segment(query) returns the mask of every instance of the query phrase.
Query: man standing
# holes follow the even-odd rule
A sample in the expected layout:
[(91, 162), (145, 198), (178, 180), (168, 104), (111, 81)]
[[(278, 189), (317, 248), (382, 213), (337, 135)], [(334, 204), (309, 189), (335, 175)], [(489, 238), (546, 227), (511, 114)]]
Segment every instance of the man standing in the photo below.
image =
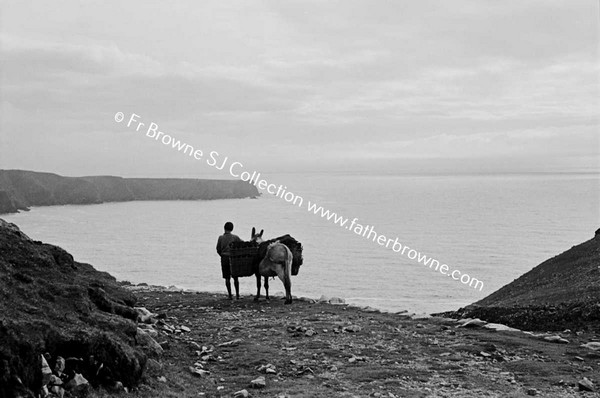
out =
[[(238, 236), (231, 233), (234, 227), (232, 222), (226, 222), (224, 226), (224, 235), (219, 236), (216, 249), (221, 258), (221, 262), (222, 276), (225, 280), (225, 284), (228, 292), (229, 299), (233, 300), (230, 281), (231, 277), (230, 264), (230, 249), (229, 245), (233, 242), (237, 242), (242, 240)], [(234, 277), (234, 284), (236, 292), (236, 299), (240, 299), (239, 292), (239, 282), (237, 277)]]

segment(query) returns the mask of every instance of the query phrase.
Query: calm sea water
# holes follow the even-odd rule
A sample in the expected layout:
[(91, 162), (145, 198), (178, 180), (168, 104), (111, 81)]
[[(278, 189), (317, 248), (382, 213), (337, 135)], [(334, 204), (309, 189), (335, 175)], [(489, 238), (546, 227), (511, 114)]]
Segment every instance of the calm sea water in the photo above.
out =
[[(486, 296), (548, 258), (592, 237), (600, 223), (599, 176), (595, 174), (554, 174), (427, 176), (383, 176), (361, 175), (288, 174), (265, 176), (269, 182), (285, 185), (296, 194), (349, 218), (357, 217), (362, 225), (373, 225), (376, 231), (399, 241), (484, 282), (484, 291), (475, 290), (319, 217), (269, 194), (257, 199), (202, 201), (168, 201), (113, 203), (98, 205), (38, 207), (28, 212), (1, 217), (17, 224), (32, 238), (61, 246), (73, 254), (77, 261), (87, 262), (124, 280), (220, 292), (224, 290), (215, 243), (225, 221), (232, 220), (236, 226), (234, 233), (248, 240), (252, 226), (265, 230), (266, 239), (288, 233), (303, 243), (305, 261), (298, 276), (292, 279), (292, 294), (316, 297), (321, 295), (345, 297), (348, 302), (391, 310), (405, 309), (418, 312), (432, 312), (456, 309)], [(241, 294), (255, 294), (255, 278), (241, 278)], [(271, 281), (271, 292), (283, 291), (282, 283)]]

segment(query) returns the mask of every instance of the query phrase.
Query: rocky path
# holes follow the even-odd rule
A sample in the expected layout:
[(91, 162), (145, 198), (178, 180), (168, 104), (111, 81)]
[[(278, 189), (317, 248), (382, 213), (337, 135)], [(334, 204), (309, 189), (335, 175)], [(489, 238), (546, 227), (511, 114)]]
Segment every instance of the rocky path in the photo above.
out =
[(135, 394), (146, 397), (396, 397), (515, 397), (536, 395), (546, 397), (597, 396), (595, 384), (600, 383), (600, 352), (580, 345), (600, 338), (591, 332), (571, 331), (560, 334), (561, 341), (532, 336), (521, 332), (495, 331), (478, 327), (463, 327), (455, 321), (443, 318), (412, 319), (405, 314), (370, 312), (352, 306), (317, 303), (298, 299), (288, 307), (278, 298), (255, 303), (249, 295), (238, 301), (228, 301), (221, 295), (148, 289), (136, 291), (140, 304), (153, 313), (141, 327), (159, 343), (161, 347), (154, 347), (144, 382)]

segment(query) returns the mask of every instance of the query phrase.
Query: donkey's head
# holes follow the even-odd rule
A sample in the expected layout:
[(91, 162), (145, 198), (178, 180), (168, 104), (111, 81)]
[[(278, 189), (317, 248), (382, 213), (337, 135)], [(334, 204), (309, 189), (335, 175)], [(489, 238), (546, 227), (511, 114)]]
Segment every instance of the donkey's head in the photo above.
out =
[(251, 235), (251, 241), (259, 243), (261, 243), (263, 242), (263, 238), (262, 238), (264, 231), (262, 229), (260, 233), (256, 233), (256, 230), (253, 226), (252, 230)]

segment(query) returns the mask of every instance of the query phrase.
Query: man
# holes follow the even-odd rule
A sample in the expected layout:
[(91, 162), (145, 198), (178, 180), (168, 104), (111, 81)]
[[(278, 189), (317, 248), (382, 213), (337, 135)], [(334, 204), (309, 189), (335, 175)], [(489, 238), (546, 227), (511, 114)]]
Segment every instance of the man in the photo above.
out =
[[(228, 292), (229, 300), (233, 300), (230, 281), (231, 277), (230, 264), (230, 250), (229, 245), (233, 242), (237, 242), (242, 240), (236, 235), (232, 234), (232, 232), (234, 227), (232, 222), (226, 222), (224, 226), (224, 235), (219, 236), (216, 248), (217, 252), (221, 257), (221, 262), (222, 276), (225, 280), (225, 284)], [(236, 292), (236, 299), (240, 299), (239, 292), (239, 282), (237, 277), (234, 277), (234, 284)]]

